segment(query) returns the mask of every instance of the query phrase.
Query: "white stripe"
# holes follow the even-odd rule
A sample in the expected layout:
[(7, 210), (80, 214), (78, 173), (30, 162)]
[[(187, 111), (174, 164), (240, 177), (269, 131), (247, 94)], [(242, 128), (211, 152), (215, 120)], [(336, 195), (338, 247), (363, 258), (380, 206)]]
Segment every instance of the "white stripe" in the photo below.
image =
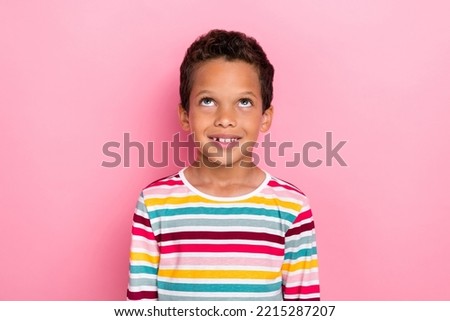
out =
[(284, 263), (293, 264), (295, 264), (301, 262), (310, 262), (318, 259), (317, 255), (310, 255), (312, 256), (302, 257), (301, 257), (295, 260), (285, 260)]
[(285, 295), (285, 299), (294, 299), (294, 300), (298, 298), (303, 299), (308, 299), (319, 298), (320, 296), (320, 294), (318, 293), (313, 293), (311, 294), (301, 294), (300, 296), (296, 295)]
[(300, 277), (303, 275), (314, 273), (318, 273), (318, 268), (316, 267), (308, 269), (304, 269), (294, 272), (282, 271), (282, 274), (285, 279), (287, 275), (289, 275), (289, 279), (293, 278)]
[(211, 215), (213, 214), (187, 214), (181, 215), (159, 217), (152, 219), (152, 223), (169, 222), (174, 221), (193, 220), (191, 219), (200, 220), (225, 220), (229, 221), (236, 220), (243, 220), (265, 221), (275, 223), (280, 223), (280, 220), (284, 225), (288, 226), (292, 223), (288, 220), (286, 220), (279, 217), (274, 217), (257, 215), (247, 214), (238, 215), (232, 214), (225, 214), (221, 215), (217, 214)]
[(152, 246), (156, 245), (154, 240), (151, 240), (143, 236), (137, 235), (132, 235), (132, 244), (133, 242), (133, 241), (137, 241), (144, 242), (149, 245)]
[[(197, 195), (191, 192), (190, 192), (188, 188), (184, 186), (170, 186), (166, 188), (164, 188), (164, 191), (158, 191), (152, 190), (151, 193), (144, 195), (144, 199), (149, 201), (156, 200), (164, 199), (169, 197), (178, 198), (183, 198)], [(173, 188), (173, 191), (169, 190)]]
[(137, 280), (144, 279), (151, 280), (155, 280), (157, 279), (157, 275), (153, 274), (143, 273), (130, 273), (129, 278), (132, 279)]
[(192, 271), (206, 271), (204, 270), (213, 271), (211, 270), (218, 271), (248, 271), (269, 272), (280, 272), (280, 266), (260, 266), (262, 265), (255, 266), (247, 265), (249, 266), (243, 265), (205, 265), (207, 264), (199, 265), (174, 265), (160, 264), (159, 269), (162, 270), (172, 270), (183, 271), (187, 270)]
[(151, 227), (149, 227), (141, 223), (135, 222), (133, 222), (132, 226), (137, 228), (142, 229), (148, 232), (152, 232), (152, 231)]
[(158, 257), (160, 255), (159, 252), (155, 251), (151, 251), (145, 248), (137, 247), (131, 247), (131, 252), (135, 254), (146, 254), (151, 256)]
[(251, 245), (268, 246), (273, 248), (284, 249), (284, 245), (268, 241), (247, 240), (245, 239), (228, 239), (224, 240), (208, 239), (203, 239), (199, 240), (193, 239), (184, 239), (182, 240), (168, 241), (160, 243), (160, 246), (182, 245), (191, 244), (223, 244), (246, 245)]
[(247, 258), (252, 258), (270, 260), (279, 261), (280, 257), (275, 256), (263, 253), (248, 253), (234, 252), (214, 253), (204, 252), (206, 253), (198, 252), (188, 252), (184, 253), (176, 252), (174, 253), (163, 254), (165, 258), (190, 258), (194, 257), (199, 259), (204, 257), (207, 258), (234, 258), (238, 259)]
[(293, 241), (295, 241), (301, 238), (308, 237), (315, 235), (315, 231), (313, 230), (306, 230), (308, 231), (304, 231), (299, 234), (295, 234), (284, 238), (286, 243)]
[(252, 285), (271, 285), (279, 283), (282, 281), (282, 277), (280, 276), (273, 279), (250, 279), (226, 278), (228, 279), (222, 278), (178, 278), (162, 277), (158, 277), (158, 281), (173, 283), (179, 283), (206, 284), (210, 285), (221, 284), (229, 284)]
[(146, 286), (143, 285), (139, 286), (129, 286), (128, 288), (130, 291), (131, 292), (151, 291), (156, 291), (158, 290), (156, 286)]
[(261, 293), (249, 292), (243, 292), (245, 293), (239, 292), (191, 292), (171, 291), (167, 290), (159, 289), (158, 292), (165, 295), (189, 297), (213, 297), (236, 298), (256, 298), (270, 297), (278, 295), (282, 291), (265, 292)]
[[(208, 227), (208, 231), (213, 232), (219, 231), (226, 232), (248, 232), (248, 227), (244, 226), (212, 226), (207, 225), (203, 226), (189, 226), (188, 231), (193, 232), (198, 231), (196, 232), (201, 232), (205, 231), (205, 227)], [(278, 231), (266, 228), (256, 227), (252, 227), (252, 232), (259, 233), (266, 233), (279, 236), (283, 236), (284, 235), (283, 231)], [(185, 232), (187, 231), (186, 227), (182, 226), (184, 227), (165, 228), (164, 231), (165, 234), (179, 232)], [(155, 234), (159, 234), (160, 230), (155, 230)]]
[(288, 279), (288, 283), (287, 286), (292, 287), (302, 286), (306, 286), (319, 285), (319, 280), (317, 279), (315, 280), (305, 281), (291, 282)]

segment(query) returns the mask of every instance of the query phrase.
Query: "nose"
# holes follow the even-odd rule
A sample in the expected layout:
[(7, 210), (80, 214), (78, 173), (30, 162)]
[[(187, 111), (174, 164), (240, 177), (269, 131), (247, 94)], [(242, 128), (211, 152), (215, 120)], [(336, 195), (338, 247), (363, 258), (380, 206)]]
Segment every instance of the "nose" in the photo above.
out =
[(236, 125), (236, 113), (233, 108), (234, 107), (219, 107), (217, 110), (215, 122), (215, 126), (220, 127), (235, 127)]

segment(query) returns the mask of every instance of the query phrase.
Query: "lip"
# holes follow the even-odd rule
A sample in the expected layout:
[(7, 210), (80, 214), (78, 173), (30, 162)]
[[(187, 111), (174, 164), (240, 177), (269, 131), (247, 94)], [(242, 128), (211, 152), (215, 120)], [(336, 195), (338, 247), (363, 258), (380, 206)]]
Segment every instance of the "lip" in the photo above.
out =
[(242, 137), (238, 135), (232, 134), (225, 134), (219, 133), (217, 134), (212, 134), (208, 135), (208, 138), (212, 139), (215, 138), (219, 138), (236, 139), (241, 139)]

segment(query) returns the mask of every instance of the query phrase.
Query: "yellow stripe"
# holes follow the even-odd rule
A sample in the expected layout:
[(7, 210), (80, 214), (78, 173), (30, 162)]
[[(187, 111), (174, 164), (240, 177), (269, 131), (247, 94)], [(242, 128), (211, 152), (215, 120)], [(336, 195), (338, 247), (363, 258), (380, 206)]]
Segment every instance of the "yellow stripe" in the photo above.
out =
[(133, 261), (142, 261), (149, 262), (153, 264), (155, 264), (159, 263), (159, 257), (152, 256), (148, 254), (142, 253), (131, 252), (130, 256), (130, 260)]
[[(221, 202), (216, 201), (207, 199), (200, 196), (192, 195), (193, 196), (179, 197), (150, 198), (144, 200), (145, 206), (170, 205), (176, 205), (192, 203), (203, 203), (216, 204)], [(302, 207), (300, 204), (291, 202), (269, 199), (263, 197), (259, 197), (255, 196), (245, 200), (235, 201), (229, 204), (246, 203), (261, 204), (269, 206), (278, 206), (286, 208), (295, 211), (299, 212)]]
[(283, 264), (282, 269), (283, 271), (294, 272), (300, 270), (304, 270), (318, 267), (318, 260), (316, 259), (308, 261), (301, 261), (297, 263), (293, 264), (291, 264), (287, 263)]
[(273, 279), (280, 276), (280, 272), (249, 271), (235, 270), (225, 271), (227, 270), (164, 270), (160, 269), (157, 275), (162, 277), (183, 278), (205, 278), (216, 279), (214, 278), (229, 279)]

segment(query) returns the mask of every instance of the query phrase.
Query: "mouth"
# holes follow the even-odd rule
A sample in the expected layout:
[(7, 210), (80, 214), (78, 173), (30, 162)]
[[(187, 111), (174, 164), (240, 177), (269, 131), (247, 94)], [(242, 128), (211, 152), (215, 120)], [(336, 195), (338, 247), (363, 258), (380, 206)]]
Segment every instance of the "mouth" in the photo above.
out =
[(217, 137), (210, 137), (210, 139), (212, 139), (214, 141), (222, 143), (228, 143), (237, 142), (241, 139), (239, 138), (233, 138)]
[(208, 138), (215, 142), (222, 144), (226, 144), (237, 143), (242, 137), (237, 136), (233, 135), (211, 135), (213, 136), (208, 136)]

